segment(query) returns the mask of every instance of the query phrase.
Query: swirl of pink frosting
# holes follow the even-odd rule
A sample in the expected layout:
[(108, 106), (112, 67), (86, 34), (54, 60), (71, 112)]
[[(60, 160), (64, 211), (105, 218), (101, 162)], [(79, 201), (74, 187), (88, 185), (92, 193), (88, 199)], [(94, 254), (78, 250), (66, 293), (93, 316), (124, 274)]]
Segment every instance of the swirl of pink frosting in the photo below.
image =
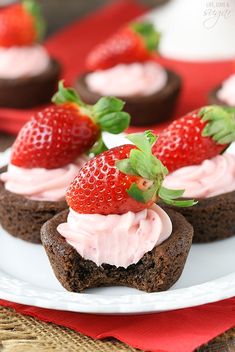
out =
[(235, 108), (235, 74), (233, 74), (226, 80), (222, 83), (222, 87), (217, 93), (217, 97), (222, 101), (228, 105), (233, 107), (234, 106)]
[(89, 159), (85, 155), (78, 158), (75, 163), (68, 164), (65, 167), (53, 169), (35, 168), (29, 169), (18, 167), (12, 164), (8, 164), (8, 170), (0, 175), (0, 180), (5, 183), (5, 189), (13, 193), (22, 195), (29, 199), (43, 201), (57, 201), (65, 199), (66, 189), (78, 173), (83, 164)]
[(147, 96), (155, 93), (161, 90), (167, 84), (167, 73), (160, 65), (154, 62), (147, 62), (145, 63), (120, 64), (109, 69), (94, 72), (87, 75), (86, 79), (86, 83), (90, 91), (103, 95), (126, 96), (126, 97), (137, 96)]
[(50, 63), (50, 59), (48, 54), (46, 50), (43, 46), (39, 45), (31, 45), (33, 46), (21, 47), (14, 47), (6, 48), (0, 47), (0, 78), (5, 79), (15, 79), (25, 77), (31, 77), (39, 75), (47, 69)]
[(136, 263), (142, 258), (145, 253), (152, 250), (155, 246), (159, 245), (171, 235), (172, 231), (172, 224), (168, 215), (158, 206), (154, 205), (152, 208), (136, 213), (130, 212), (120, 215), (81, 214), (75, 212), (71, 208), (68, 217), (67, 222), (59, 225), (57, 229), (59, 233), (63, 236), (70, 245), (74, 247), (83, 258), (93, 261), (98, 266), (104, 263), (126, 268), (130, 265)]
[(211, 159), (203, 161), (201, 164), (192, 166), (183, 167), (168, 175), (165, 179), (163, 183), (165, 187), (175, 189), (185, 189), (184, 195), (185, 197), (202, 198), (207, 198), (230, 192), (235, 190), (235, 155), (227, 153), (217, 156)]

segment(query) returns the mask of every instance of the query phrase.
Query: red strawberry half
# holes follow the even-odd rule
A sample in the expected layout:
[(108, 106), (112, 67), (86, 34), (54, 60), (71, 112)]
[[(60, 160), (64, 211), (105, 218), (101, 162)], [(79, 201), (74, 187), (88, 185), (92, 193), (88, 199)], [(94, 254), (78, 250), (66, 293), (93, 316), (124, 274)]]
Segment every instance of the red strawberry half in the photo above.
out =
[(160, 38), (160, 34), (156, 31), (151, 23), (145, 22), (136, 22), (128, 25), (121, 29), (101, 44), (94, 48), (87, 58), (86, 63), (87, 69), (90, 71), (109, 68), (120, 63), (128, 63), (137, 61), (140, 62), (145, 61), (151, 58), (153, 51), (157, 50)]
[(162, 182), (168, 171), (158, 159), (152, 155), (151, 149), (156, 137), (149, 132), (140, 134), (129, 135), (128, 139), (136, 145), (125, 145), (111, 149), (95, 157), (89, 161), (83, 166), (78, 175), (71, 184), (67, 192), (67, 201), (69, 206), (75, 211), (81, 213), (96, 214), (121, 214), (130, 211), (137, 212), (149, 207), (160, 198), (164, 200), (167, 204), (182, 206), (190, 206), (194, 204), (194, 201), (188, 200), (175, 200), (179, 197), (181, 197), (184, 191), (180, 190), (174, 191), (162, 187)]
[(19, 3), (4, 7), (0, 8), (0, 46), (4, 47), (19, 46), (25, 46), (30, 45), (42, 38), (44, 32), (45, 26), (39, 5), (33, 0), (25, 0)]
[(161, 160), (171, 173), (172, 172), (182, 167), (199, 164), (206, 159), (210, 159), (225, 151), (229, 144), (235, 140), (235, 109), (218, 106), (208, 106), (198, 110), (196, 110), (177, 120), (170, 124), (160, 135), (156, 143), (153, 147), (153, 154)]
[(34, 114), (21, 130), (13, 146), (11, 158), (11, 163), (19, 167), (30, 168), (38, 167), (50, 169), (64, 166), (75, 160), (80, 154), (88, 151), (100, 137), (101, 131), (107, 131), (111, 133), (116, 134), (121, 132), (128, 127), (130, 119), (130, 115), (122, 111), (124, 104), (121, 100), (110, 97), (101, 98), (94, 106), (84, 104), (73, 89), (65, 88), (60, 81), (58, 93), (52, 98), (56, 105), (54, 105)]

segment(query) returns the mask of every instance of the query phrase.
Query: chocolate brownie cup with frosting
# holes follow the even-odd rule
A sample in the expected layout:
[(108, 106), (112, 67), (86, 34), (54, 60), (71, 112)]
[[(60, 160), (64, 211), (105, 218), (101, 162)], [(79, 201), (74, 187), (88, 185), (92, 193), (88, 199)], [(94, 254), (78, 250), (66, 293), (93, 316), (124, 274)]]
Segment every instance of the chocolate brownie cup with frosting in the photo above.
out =
[[(56, 276), (63, 286), (69, 291), (80, 292), (87, 288), (114, 285), (123, 285), (150, 292), (160, 291), (169, 289), (179, 278), (182, 272), (192, 243), (193, 229), (183, 216), (172, 210), (167, 212), (155, 203), (159, 198), (168, 203), (173, 203), (180, 206), (182, 201), (177, 199), (183, 192), (162, 188), (162, 182), (166, 174), (166, 170), (161, 162), (152, 155), (152, 146), (156, 139), (149, 131), (144, 134), (135, 134), (128, 137), (135, 145), (128, 144), (108, 150), (88, 161), (82, 168), (67, 190), (66, 197), (70, 210), (60, 213), (43, 225), (41, 232), (41, 239)], [(189, 200), (184, 205), (192, 206), (195, 201)], [(138, 163), (135, 162), (138, 154)]]
[(174, 121), (160, 133), (157, 141), (153, 147), (153, 154), (159, 158), (167, 168), (170, 173), (164, 178), (163, 186), (167, 188), (171, 188), (180, 190), (185, 189), (183, 197), (187, 202), (187, 198), (195, 198), (199, 203), (190, 209), (181, 208), (177, 208), (194, 227), (194, 242), (207, 242), (227, 238), (235, 235), (235, 200), (234, 196), (235, 188), (235, 154), (232, 152), (231, 145), (235, 140), (235, 109), (214, 105), (210, 105), (190, 112)]
[(86, 154), (96, 143), (100, 145), (102, 129), (118, 134), (128, 127), (130, 116), (122, 110), (124, 103), (118, 99), (105, 97), (94, 106), (88, 106), (82, 102), (80, 98), (73, 89), (64, 87), (63, 82), (60, 82), (58, 91), (53, 98), (54, 103), (49, 107), (35, 113), (20, 131), (12, 148), (10, 162), (0, 175), (0, 220), (3, 227), (12, 235), (34, 243), (40, 243), (40, 229), (44, 222), (59, 212), (67, 208), (65, 200), (66, 188), (77, 174), (83, 164), (89, 159)]
[(137, 263), (128, 265), (127, 267), (105, 264), (98, 265), (93, 261), (88, 259), (84, 259), (75, 248), (66, 241), (57, 230), (59, 224), (66, 222), (68, 215), (68, 210), (60, 213), (43, 225), (41, 232), (42, 242), (48, 256), (56, 277), (60, 282), (68, 291), (77, 292), (81, 292), (87, 288), (105, 286), (126, 286), (149, 292), (163, 291), (168, 289), (178, 280), (182, 273), (191, 246), (193, 234), (193, 228), (185, 219), (182, 215), (172, 210), (168, 210), (167, 212), (172, 222), (173, 228), (171, 235), (167, 240), (156, 246), (150, 251), (146, 252), (143, 256)]
[(181, 79), (178, 74), (162, 66), (158, 61), (157, 52), (160, 41), (160, 34), (150, 22), (144, 21), (142, 22), (133, 22), (125, 25), (103, 42), (94, 47), (88, 55), (86, 59), (86, 72), (79, 77), (75, 83), (75, 87), (84, 100), (88, 103), (94, 104), (99, 99), (101, 95), (113, 95), (121, 98), (126, 102), (125, 109), (132, 116), (131, 125), (142, 126), (154, 124), (167, 120), (172, 116), (181, 88)]

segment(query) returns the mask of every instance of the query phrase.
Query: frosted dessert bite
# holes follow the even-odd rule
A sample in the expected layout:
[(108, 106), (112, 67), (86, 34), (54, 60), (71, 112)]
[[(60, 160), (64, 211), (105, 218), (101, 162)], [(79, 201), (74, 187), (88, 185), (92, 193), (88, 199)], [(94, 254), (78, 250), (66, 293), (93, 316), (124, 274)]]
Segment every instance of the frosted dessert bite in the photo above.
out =
[(224, 81), (223, 81), (221, 85), (213, 90), (210, 94), (209, 97), (209, 101), (211, 104), (215, 104), (222, 105), (230, 107), (235, 107), (235, 73), (234, 73)]
[(145, 22), (134, 22), (125, 26), (104, 42), (95, 47), (88, 56), (86, 62), (87, 72), (80, 76), (76, 81), (75, 86), (82, 98), (89, 103), (94, 103), (103, 95), (114, 95), (126, 101), (125, 110), (129, 112), (132, 117), (131, 125), (144, 125), (153, 124), (160, 121), (165, 120), (171, 116), (181, 87), (181, 79), (177, 74), (161, 66), (156, 60), (156, 51), (158, 47), (160, 39), (160, 34), (156, 31), (151, 23)]
[(228, 147), (235, 139), (235, 109), (229, 109), (218, 106), (210, 106), (194, 111), (172, 123), (170, 126), (161, 133), (157, 142), (153, 148), (153, 152), (166, 166), (171, 173), (165, 177), (164, 186), (176, 189), (185, 189), (184, 197), (195, 197), (199, 203), (190, 209), (182, 208), (178, 209), (194, 227), (194, 242), (209, 242), (230, 237), (235, 235), (235, 156), (226, 151)]
[[(134, 144), (113, 148), (100, 154), (87, 162), (82, 168), (68, 189), (66, 198), (70, 209), (59, 214), (43, 225), (41, 232), (41, 239), (56, 276), (63, 286), (69, 291), (80, 292), (87, 288), (93, 287), (119, 285), (132, 287), (148, 292), (167, 290), (177, 281), (181, 274), (192, 242), (193, 230), (191, 225), (186, 221), (182, 215), (172, 210), (166, 211), (159, 206), (155, 204), (159, 199), (182, 207), (182, 201), (177, 198), (182, 196), (183, 191), (175, 191), (162, 187), (162, 183), (167, 171), (161, 162), (151, 154), (151, 149), (156, 137), (149, 132), (141, 134), (132, 135), (128, 137)], [(191, 206), (195, 204), (193, 200), (183, 200), (184, 206)]]
[(53, 98), (54, 104), (34, 114), (20, 131), (12, 148), (11, 157), (9, 165), (1, 170), (0, 179), (0, 220), (3, 227), (12, 235), (27, 241), (40, 244), (40, 229), (43, 223), (59, 212), (67, 208), (65, 200), (66, 189), (77, 174), (81, 167), (88, 159), (86, 153), (97, 143), (100, 147), (101, 131), (105, 130), (113, 133), (119, 133), (128, 127), (130, 118), (128, 114), (121, 111), (124, 103), (118, 99), (106, 97), (97, 102), (94, 106), (85, 105), (71, 88), (64, 88), (62, 81), (59, 86), (59, 90)]
[(51, 57), (45, 48), (40, 43), (44, 33), (45, 25), (40, 8), (37, 2), (33, 0), (23, 0), (19, 3), (15, 3), (0, 7), (0, 106), (14, 108), (27, 108), (36, 106), (44, 103), (48, 103), (56, 88), (61, 70), (58, 61)]

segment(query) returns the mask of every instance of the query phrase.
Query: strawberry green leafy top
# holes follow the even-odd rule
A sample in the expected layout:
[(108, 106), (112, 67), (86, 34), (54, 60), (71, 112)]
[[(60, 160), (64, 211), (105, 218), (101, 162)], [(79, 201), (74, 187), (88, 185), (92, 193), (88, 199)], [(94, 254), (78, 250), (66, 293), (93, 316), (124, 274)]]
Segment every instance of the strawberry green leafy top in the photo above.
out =
[(225, 144), (229, 144), (235, 140), (235, 108), (225, 107), (214, 105), (208, 106), (203, 108), (199, 111), (199, 115), (202, 119), (202, 121), (207, 122), (206, 126), (202, 132), (202, 137), (212, 137), (213, 140), (219, 144), (223, 145)]
[(129, 126), (130, 120), (130, 115), (122, 110), (125, 104), (123, 101), (114, 97), (104, 97), (100, 98), (96, 104), (92, 106), (84, 103), (81, 99), (76, 91), (72, 88), (65, 88), (63, 82), (64, 81), (60, 81), (58, 91), (51, 100), (57, 105), (72, 103), (76, 104), (79, 108), (79, 109), (83, 114), (88, 116), (92, 119), (94, 123), (98, 125), (102, 131), (106, 131), (113, 134), (118, 134), (125, 130)]
[(152, 154), (152, 147), (158, 138), (150, 132), (152, 131), (147, 131), (144, 133), (128, 135), (128, 139), (138, 148), (133, 148), (130, 152), (130, 157), (116, 162), (116, 167), (125, 174), (135, 176), (139, 176), (148, 181), (152, 181), (152, 185), (146, 190), (141, 190), (136, 183), (133, 183), (127, 191), (130, 196), (140, 202), (144, 203), (148, 203), (150, 200), (159, 198), (167, 204), (180, 207), (190, 207), (197, 203), (193, 200), (179, 200), (178, 198), (183, 197), (184, 190), (174, 190), (168, 189), (162, 186), (163, 181), (168, 172), (167, 168), (163, 165), (161, 161)]
[(156, 30), (153, 24), (149, 22), (134, 22), (130, 24), (130, 28), (136, 33), (140, 35), (144, 41), (145, 45), (149, 52), (153, 51), (158, 50), (159, 45), (161, 36), (160, 32), (156, 31)]
[(37, 36), (36, 40), (39, 41), (43, 39), (45, 32), (46, 24), (45, 26), (45, 21), (44, 21), (40, 5), (34, 0), (23, 0), (22, 2), (24, 7), (26, 10), (28, 12), (33, 16), (35, 20), (35, 24), (36, 28)]

